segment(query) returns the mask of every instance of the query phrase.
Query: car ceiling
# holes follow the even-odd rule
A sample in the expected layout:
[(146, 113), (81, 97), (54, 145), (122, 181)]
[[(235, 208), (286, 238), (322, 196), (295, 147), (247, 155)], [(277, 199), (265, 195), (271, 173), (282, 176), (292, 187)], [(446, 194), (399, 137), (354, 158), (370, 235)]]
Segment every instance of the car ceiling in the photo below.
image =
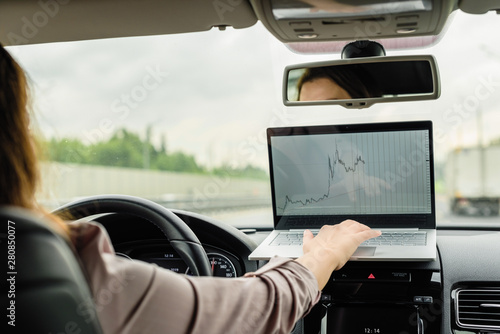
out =
[[(97, 0), (0, 0), (0, 41), (5, 45), (14, 45), (83, 40), (118, 37), (156, 35), (201, 31), (209, 30), (215, 26), (223, 28), (229, 26), (239, 29), (254, 25), (258, 18), (252, 7), (253, 0)], [(500, 10), (500, 0), (441, 0), (467, 13), (480, 14), (493, 10)]]

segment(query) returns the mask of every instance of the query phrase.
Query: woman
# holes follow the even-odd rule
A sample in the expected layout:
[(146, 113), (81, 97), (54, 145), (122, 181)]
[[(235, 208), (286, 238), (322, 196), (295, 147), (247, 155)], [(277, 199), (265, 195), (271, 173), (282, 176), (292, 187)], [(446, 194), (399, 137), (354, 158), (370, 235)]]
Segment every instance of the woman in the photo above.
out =
[(307, 69), (299, 79), (297, 85), (299, 101), (310, 101), (335, 100), (380, 97), (382, 95), (370, 74), (359, 65), (341, 65), (311, 68)]
[(226, 279), (207, 277), (189, 277), (177, 274), (150, 264), (137, 261), (129, 261), (116, 257), (109, 239), (104, 229), (96, 223), (65, 223), (36, 204), (34, 195), (38, 184), (38, 172), (34, 141), (29, 129), (27, 81), (22, 69), (0, 44), (0, 123), (2, 127), (0, 134), (1, 169), (0, 174), (1, 198), (0, 205), (12, 205), (29, 209), (46, 217), (49, 223), (63, 235), (77, 252), (87, 274), (99, 319), (105, 333), (161, 333), (289, 333), (295, 322), (309, 311), (319, 299), (320, 291), (326, 284), (332, 271), (342, 267), (361, 242), (380, 234), (365, 226), (350, 220), (335, 226), (324, 226), (315, 238), (309, 230), (304, 235), (304, 255), (296, 260), (275, 258), (255, 273), (247, 273), (244, 278)]

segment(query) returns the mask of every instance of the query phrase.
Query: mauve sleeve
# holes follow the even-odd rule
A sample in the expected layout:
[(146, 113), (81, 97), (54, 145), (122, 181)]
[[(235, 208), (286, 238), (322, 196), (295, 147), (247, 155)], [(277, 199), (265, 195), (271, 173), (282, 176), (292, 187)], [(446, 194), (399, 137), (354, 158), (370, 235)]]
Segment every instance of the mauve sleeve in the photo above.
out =
[(289, 259), (276, 257), (255, 273), (247, 273), (244, 278), (231, 279), (199, 277), (195, 278), (188, 278), (194, 288), (196, 299), (196, 316), (193, 326), (193, 333), (290, 333), (296, 321), (308, 313), (317, 302), (320, 296), (316, 280), (310, 271), (297, 262)]
[[(96, 224), (84, 223), (74, 230), (80, 230), (77, 245), (77, 250), (87, 271), (99, 319), (105, 333), (253, 333), (289, 333), (296, 321), (309, 312), (320, 296), (316, 280), (310, 271), (295, 261), (282, 258), (274, 258), (266, 265), (254, 273), (247, 273), (246, 277), (231, 279), (204, 277), (189, 277), (177, 274), (157, 266), (138, 261), (132, 261), (116, 257), (106, 232)], [(83, 305), (80, 313), (85, 314)]]

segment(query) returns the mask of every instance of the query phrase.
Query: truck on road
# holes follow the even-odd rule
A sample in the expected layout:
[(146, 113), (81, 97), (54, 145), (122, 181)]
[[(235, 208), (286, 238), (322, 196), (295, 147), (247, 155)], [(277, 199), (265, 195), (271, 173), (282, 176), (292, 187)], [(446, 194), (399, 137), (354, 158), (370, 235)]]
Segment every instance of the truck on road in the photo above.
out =
[(500, 188), (500, 145), (493, 146), (464, 148), (455, 149), (449, 153), (446, 165), (445, 179), (452, 212), (460, 214), (482, 215), (486, 216), (499, 214)]

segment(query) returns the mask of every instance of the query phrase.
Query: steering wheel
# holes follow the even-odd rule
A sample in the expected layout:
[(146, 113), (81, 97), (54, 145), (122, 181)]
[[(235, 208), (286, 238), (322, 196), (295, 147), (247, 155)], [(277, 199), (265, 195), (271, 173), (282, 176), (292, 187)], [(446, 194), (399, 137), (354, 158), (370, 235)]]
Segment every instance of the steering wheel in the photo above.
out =
[(177, 216), (169, 210), (162, 206), (154, 202), (141, 198), (123, 195), (101, 195), (83, 198), (65, 205), (52, 212), (64, 219), (75, 220), (93, 215), (107, 213), (118, 213), (134, 215), (149, 221), (158, 227), (170, 242), (170, 244), (189, 267), (194, 275), (201, 276), (211, 276), (212, 272), (208, 257), (199, 240), (190, 228)]

